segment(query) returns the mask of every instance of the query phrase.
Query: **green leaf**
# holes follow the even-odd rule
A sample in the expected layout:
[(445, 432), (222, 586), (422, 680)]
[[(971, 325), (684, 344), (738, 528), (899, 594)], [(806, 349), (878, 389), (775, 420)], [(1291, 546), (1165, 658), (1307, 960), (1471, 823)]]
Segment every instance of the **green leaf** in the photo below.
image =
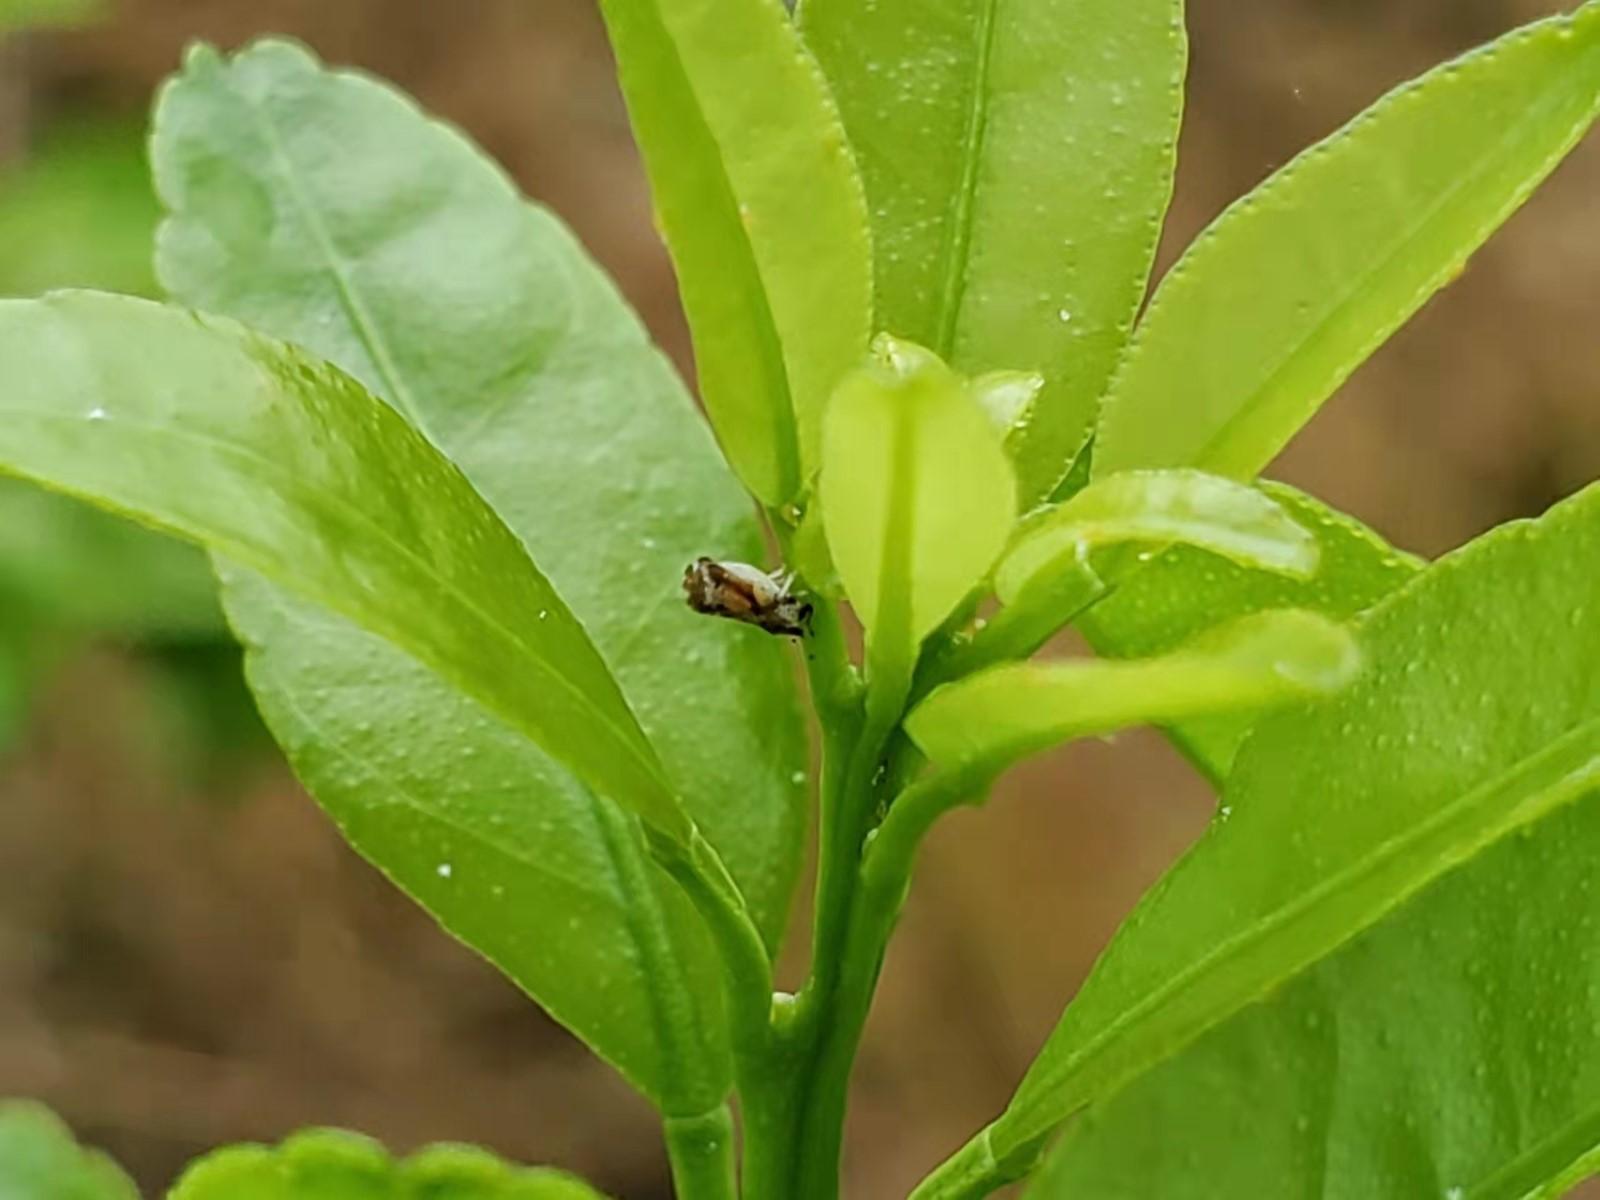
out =
[(0, 1102), (0, 1195), (7, 1200), (138, 1200), (138, 1191), (130, 1180), (111, 1160), (98, 1152), (79, 1147), (68, 1127), (41, 1105), (22, 1101)]
[(1218, 1196), (1316, 1196), (1370, 1200), (1528, 1200), (1559, 1195), (1593, 1171), (1592, 1149), (1600, 1140), (1600, 1013), (1594, 985), (1600, 965), (1590, 933), (1600, 918), (1592, 868), (1600, 845), (1600, 804), (1591, 796), (1502, 843), (1426, 890), (1387, 919), (1072, 1124), (1051, 1164), (1027, 1193), (1034, 1200), (1089, 1196), (1110, 1200), (1206, 1200)]
[(1018, 453), (1021, 492), (1028, 505), (1049, 495), (1083, 445), (1142, 299), (1172, 184), (1186, 54), (1182, 1), (1057, 0), (807, 0), (801, 7), (802, 30), (829, 77), (861, 168), (872, 212), (878, 296), (877, 327), (928, 346), (968, 375), (1002, 368), (1042, 372), (1048, 382)]
[(729, 459), (752, 492), (769, 505), (792, 499), (816, 466), (823, 407), (840, 377), (858, 362), (871, 331), (871, 259), (865, 202), (833, 103), (780, 0), (601, 0), (621, 80), (693, 336), (702, 396)]
[(827, 412), (820, 494), (829, 547), (849, 598), (866, 631), (869, 660), (881, 677), (908, 678), (916, 648), (987, 573), (1004, 544), (1016, 511), (1015, 477), (991, 418), (958, 377), (926, 349), (893, 339), (879, 338), (873, 360), (843, 381)]
[[(1168, 652), (1217, 622), (1273, 608), (1294, 607), (1317, 612), (1340, 622), (1358, 614), (1398, 589), (1422, 568), (1421, 561), (1393, 549), (1360, 523), (1283, 484), (1262, 483), (1259, 489), (1304, 528), (1316, 542), (1318, 566), (1315, 575), (1302, 579), (1236, 564), (1200, 549), (1177, 545), (1118, 577), (1115, 590), (1080, 617), (1078, 627), (1099, 655), (1113, 658), (1144, 658)], [(1257, 714), (1243, 713), (1191, 719), (1166, 730), (1182, 751), (1215, 783), (1222, 781)]]
[(214, 1152), (190, 1166), (169, 1194), (169, 1200), (603, 1200), (600, 1194), (577, 1177), (550, 1168), (514, 1168), (487, 1152), (470, 1146), (440, 1145), (426, 1148), (401, 1161), (393, 1160), (378, 1144), (358, 1136), (329, 1129), (298, 1133), (275, 1148), (252, 1145), (233, 1146)]
[(1359, 669), (1360, 655), (1346, 630), (1314, 614), (1285, 610), (1256, 614), (1204, 636), (1187, 648), (1160, 658), (1120, 663), (1089, 660), (1021, 663), (998, 667), (938, 689), (909, 716), (905, 729), (932, 762), (950, 768), (991, 765), (996, 769), (1067, 739), (1112, 732), (1134, 725), (1268, 706), (1333, 692), (1349, 683)]
[[(225, 63), (201, 53), (162, 97), (153, 148), (162, 195), (173, 211), (161, 233), (161, 276), (184, 300), (237, 315), (337, 361), (384, 394), (403, 399), (524, 541), (596, 640), (696, 819), (734, 874), (770, 946), (781, 937), (804, 839), (806, 745), (783, 648), (759, 632), (697, 617), (679, 602), (678, 574), (698, 554), (757, 562), (763, 546), (748, 501), (727, 471), (683, 387), (606, 279), (550, 214), (525, 204), (482, 154), (389, 89), (357, 74), (325, 71), (297, 48), (266, 42)], [(251, 683), (298, 773), (354, 844), (462, 939), (479, 949), (667, 1111), (693, 1116), (720, 1101), (730, 1073), (714, 956), (679, 891), (645, 856), (636, 830), (550, 758), (411, 659), (326, 612), (228, 569), (229, 614), (251, 646)], [(259, 194), (272, 219), (230, 238), (228, 195)], [(385, 215), (400, 201), (428, 219), (394, 225)]]
[(153, 296), (156, 291), (149, 257), (158, 213), (145, 161), (143, 130), (133, 123), (63, 119), (48, 126), (25, 158), (0, 170), (0, 242), (7, 250), (0, 262), (0, 295), (27, 296), (62, 287), (88, 287)]
[(1600, 611), (1592, 603), (1592, 565), (1600, 559), (1600, 487), (1594, 487), (1535, 522), (1507, 525), (1433, 566), (1365, 618), (1360, 637), (1370, 665), (1353, 687), (1323, 706), (1271, 718), (1244, 745), (1209, 833), (1144, 900), (1101, 959), (1002, 1116), (945, 1169), (948, 1175), (1019, 1153), (1084, 1104), (1106, 1097), (1250, 1003), (1323, 959), (1452, 869), (1489, 851), (1497, 843), (1600, 785)]
[(1031, 424), (1039, 397), (1045, 386), (1045, 378), (1036, 372), (994, 371), (972, 380), (969, 385), (973, 395), (989, 414), (996, 428), (1002, 435), (1007, 452), (1014, 460)]
[(1248, 568), (1305, 578), (1316, 572), (1319, 548), (1314, 537), (1270, 497), (1250, 487), (1195, 471), (1131, 471), (1099, 480), (1066, 501), (1028, 518), (995, 573), (996, 593), (1008, 605), (1039, 578), (1071, 569), (1079, 557), (1096, 547), (1120, 543), (1184, 543)]
[(683, 894), (652, 861), (637, 823), (588, 789), (524, 736), (394, 646), (242, 569), (222, 567), (226, 603), (247, 648), (247, 676), (269, 726), (298, 774), (354, 846), (454, 934), (489, 959), (666, 1113), (692, 1116), (722, 1101), (731, 1075), (716, 958)]
[(584, 630), (527, 557), (521, 545), (456, 470), (388, 408), (352, 380), (297, 351), (220, 318), (203, 318), (140, 300), (89, 293), (64, 293), (39, 301), (0, 301), (0, 357), (13, 371), (0, 395), (0, 467), (206, 545), (341, 613), (413, 654), (567, 762), (607, 795), (629, 805), (672, 837), (687, 841), (693, 831), (641, 730)]
[(1332, 137), (1304, 153), (1218, 219), (1165, 278), (1131, 345), (1104, 406), (1094, 464), (1097, 476), (1140, 467), (1191, 466), (1243, 479), (1258, 472), (1353, 371), (1434, 293), (1460, 273), (1471, 254), (1514, 212), (1584, 134), (1600, 111), (1600, 5), (1588, 4), (1576, 13), (1531, 25), (1393, 92)]

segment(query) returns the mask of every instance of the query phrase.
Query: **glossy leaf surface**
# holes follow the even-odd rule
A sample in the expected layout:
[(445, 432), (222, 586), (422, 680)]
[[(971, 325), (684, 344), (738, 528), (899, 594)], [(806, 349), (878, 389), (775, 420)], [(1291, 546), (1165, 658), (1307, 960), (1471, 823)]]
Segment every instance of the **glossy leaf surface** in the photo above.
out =
[(718, 964), (679, 888), (654, 865), (637, 826), (616, 805), (594, 794), (520, 733), (392, 645), (242, 569), (224, 566), (225, 601), (247, 649), (247, 674), (264, 716), (297, 772), (352, 844), (458, 937), (483, 954), (667, 1113), (692, 1116), (721, 1101), (731, 1070), (722, 1023)]
[[(1424, 564), (1394, 549), (1358, 522), (1283, 484), (1261, 483), (1259, 488), (1315, 540), (1318, 568), (1308, 579), (1249, 568), (1193, 547), (1174, 546), (1120, 576), (1112, 593), (1086, 612), (1077, 624), (1098, 654), (1113, 658), (1142, 658), (1171, 651), (1216, 622), (1272, 608), (1297, 607), (1343, 621), (1367, 609), (1409, 581)], [(1246, 713), (1190, 719), (1167, 729), (1178, 745), (1213, 782), (1221, 782), (1257, 714)]]
[(865, 200), (828, 90), (780, 0), (604, 0), (602, 6), (640, 150), (651, 180), (658, 219), (671, 251), (694, 341), (702, 395), (730, 459), (753, 493), (770, 505), (790, 499), (815, 467), (823, 408), (839, 378), (858, 363), (871, 332), (871, 260)]
[(392, 1160), (378, 1144), (343, 1132), (318, 1130), (297, 1134), (277, 1147), (242, 1145), (217, 1151), (192, 1164), (172, 1191), (169, 1200), (603, 1200), (599, 1193), (572, 1175), (549, 1169), (512, 1167), (487, 1152), (468, 1146), (440, 1145), (424, 1149), (401, 1161)]
[(831, 81), (862, 171), (872, 212), (878, 295), (877, 328), (927, 345), (968, 375), (999, 369), (1041, 371), (1048, 383), (1018, 453), (1024, 502), (1040, 500), (1059, 482), (1086, 438), (1142, 298), (1171, 188), (1187, 53), (1180, 0), (1020, 0), (804, 0), (801, 27)]
[(866, 630), (869, 659), (887, 673), (909, 672), (916, 645), (937, 627), (993, 564), (1013, 523), (1016, 506), (1015, 478), (990, 415), (949, 368), (920, 346), (881, 338), (871, 363), (845, 379), (827, 411), (820, 493), (829, 546), (845, 589)]
[(0, 1102), (0, 1195), (7, 1200), (138, 1200), (138, 1192), (131, 1180), (111, 1160), (100, 1153), (80, 1146), (67, 1126), (41, 1105), (20, 1101)]
[(1045, 378), (1036, 372), (994, 371), (974, 379), (969, 384), (973, 396), (988, 413), (997, 430), (1002, 434), (1007, 452), (1015, 459), (1034, 417), (1039, 397), (1045, 386)]
[(1121, 542), (1159, 546), (1173, 542), (1203, 549), (1245, 567), (1305, 578), (1316, 572), (1319, 551), (1315, 538), (1266, 494), (1235, 482), (1194, 471), (1132, 471), (1100, 479), (1064, 502), (1034, 514), (1018, 532), (995, 574), (996, 593), (1007, 604), (1041, 576), (1069, 569), (1077, 558), (1097, 547)]
[(1503, 527), (1435, 565), (1369, 615), (1360, 628), (1369, 667), (1350, 689), (1318, 707), (1269, 719), (1244, 744), (1210, 832), (1144, 900), (1101, 959), (1005, 1112), (968, 1153), (1001, 1157), (1037, 1138), (1082, 1105), (1110, 1094), (1259, 997), (1322, 960), (1436, 880), (1600, 785), (1600, 612), (1589, 602), (1593, 564), (1600, 559), (1600, 488), (1592, 488), (1537, 521)]
[(1256, 475), (1346, 378), (1437, 290), (1459, 274), (1470, 255), (1510, 216), (1577, 142), (1600, 112), (1600, 6), (1588, 4), (1576, 13), (1529, 26), (1391, 93), (1338, 133), (1303, 154), (1219, 218), (1166, 277), (1143, 320), (1105, 403), (1093, 466), (1099, 476), (1132, 468), (1190, 466), (1243, 479)]
[[(759, 562), (761, 543), (750, 510), (678, 381), (600, 272), (551, 216), (523, 203), (497, 171), (455, 133), (426, 120), (392, 91), (354, 74), (321, 70), (303, 52), (268, 43), (225, 65), (197, 58), (162, 103), (154, 141), (162, 191), (173, 212), (162, 233), (161, 275), (182, 297), (308, 344), (391, 396), (400, 395), (531, 549), (595, 638), (701, 826), (728, 864), (771, 945), (781, 934), (803, 841), (805, 744), (782, 647), (759, 632), (697, 617), (682, 605), (677, 578), (696, 554)], [(354, 844), (462, 938), (475, 945), (666, 1109), (693, 1115), (719, 1100), (729, 1072), (709, 949), (673, 885), (649, 863), (627, 822), (556, 763), (412, 661), (329, 614), (228, 571), (231, 617), (254, 646), (252, 683), (298, 771)], [(275, 234), (229, 241), (227, 194), (254, 189), (273, 209)], [(394, 196), (406, 196), (426, 221), (391, 227), (384, 217)], [(276, 127), (283, 153), (267, 155), (249, 131)]]
[(1596, 1002), (1600, 967), (1590, 935), (1600, 920), (1593, 865), (1600, 838), (1600, 806), (1593, 795), (1488, 851), (1256, 1006), (1252, 1006), (1071, 1126), (1051, 1165), (1027, 1193), (1034, 1200), (1090, 1196), (1113, 1200), (1205, 1200), (1218, 1195), (1324, 1196), (1332, 1200), (1407, 1200), (1422, 1196), (1502, 1200), (1558, 1196), (1592, 1169), (1581, 1161), (1600, 1138), (1600, 1008)]
[(409, 650), (579, 769), (600, 789), (638, 810), (672, 836), (687, 837), (690, 826), (637, 723), (588, 637), (511, 533), (456, 470), (393, 412), (350, 379), (308, 356), (220, 318), (204, 318), (144, 301), (92, 293), (62, 293), (42, 301), (0, 301), (0, 358), (15, 367), (0, 395), (0, 467), (183, 536), (262, 571)]
[(1286, 610), (1257, 614), (1206, 635), (1190, 647), (1159, 658), (1121, 663), (1090, 660), (1021, 663), (998, 667), (938, 689), (911, 714), (905, 727), (920, 749), (935, 763), (950, 768), (990, 763), (996, 768), (1070, 738), (1113, 732), (1137, 724), (1168, 722), (1198, 715), (1266, 707), (1335, 691), (1349, 683), (1359, 669), (1360, 655), (1346, 630), (1313, 614)]
[[(784, 924), (803, 834), (805, 741), (783, 648), (757, 632), (701, 619), (684, 608), (678, 579), (697, 555), (759, 562), (763, 547), (750, 505), (727, 472), (688, 395), (614, 288), (556, 219), (521, 199), (500, 171), (455, 131), (428, 120), (398, 92), (354, 73), (325, 70), (299, 48), (268, 41), (226, 62), (201, 52), (165, 94), (155, 123), (154, 154), (160, 192), (171, 214), (160, 231), (160, 275), (177, 297), (303, 345), (343, 367), (422, 425), (519, 536), (595, 640), (700, 824), (723, 855), (770, 939)], [(236, 229), (230, 196), (254, 195), (270, 219)]]

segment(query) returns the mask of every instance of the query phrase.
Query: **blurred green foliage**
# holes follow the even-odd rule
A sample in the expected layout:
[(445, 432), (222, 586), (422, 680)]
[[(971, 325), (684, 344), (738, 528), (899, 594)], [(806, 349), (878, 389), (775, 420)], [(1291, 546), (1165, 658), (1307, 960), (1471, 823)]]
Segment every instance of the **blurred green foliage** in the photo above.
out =
[[(142, 127), (130, 121), (77, 116), (51, 122), (22, 162), (0, 165), (0, 248), (0, 295), (26, 296), (61, 287), (87, 287), (152, 296), (157, 292), (151, 260), (152, 238), (158, 212), (144, 160)], [(19, 0), (0, 0), (2, 6)]]
[[(205, 556), (191, 547), (21, 481), (0, 478), (0, 748), (16, 737), (43, 676), (78, 645), (104, 637), (147, 652), (150, 738), (194, 766), (215, 751), (261, 740), (215, 595), (215, 585)], [(92, 287), (148, 296), (157, 295), (151, 251), (159, 213), (145, 161), (143, 127), (134, 121), (78, 114), (49, 122), (22, 160), (0, 166), (0, 295), (21, 296), (67, 287)], [(42, 0), (0, 0), (0, 28), (73, 12), (88, 14), (89, 4), (47, 4)]]
[(95, 19), (105, 11), (105, 0), (0, 0), (0, 32), (46, 26), (76, 25)]

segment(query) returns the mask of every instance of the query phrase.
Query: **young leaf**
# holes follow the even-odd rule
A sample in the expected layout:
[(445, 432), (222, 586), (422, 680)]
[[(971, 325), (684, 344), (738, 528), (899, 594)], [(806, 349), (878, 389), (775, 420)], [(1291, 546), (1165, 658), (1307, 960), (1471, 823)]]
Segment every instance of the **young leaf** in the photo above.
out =
[[(724, 467), (687, 393), (608, 280), (552, 215), (524, 202), (500, 170), (454, 130), (429, 120), (395, 90), (356, 73), (326, 70), (301, 48), (269, 40), (225, 60), (198, 50), (160, 98), (151, 147), (159, 191), (170, 212), (159, 237), (159, 274), (176, 297), (309, 348), (354, 375), (424, 427), (518, 535), (595, 640), (700, 827), (723, 857), (771, 945), (781, 936), (804, 842), (806, 740), (783, 647), (757, 632), (699, 618), (681, 605), (680, 572), (698, 555), (758, 562), (764, 547), (748, 501)], [(320, 660), (260, 635), (250, 606), (237, 594), (229, 598), (233, 621), (272, 661), (256, 672), (287, 692), (261, 700), (274, 711), (300, 707), (350, 673), (332, 635)], [(437, 692), (412, 687), (395, 699), (388, 732), (373, 725), (367, 705), (317, 706), (322, 734), (375, 747), (384, 735), (399, 743), (434, 710)], [(589, 803), (568, 780), (549, 795), (530, 789), (525, 805), (554, 804), (553, 828), (589, 824)], [(507, 849), (535, 857), (561, 853), (533, 824)], [(339, 817), (338, 776), (306, 780)], [(265, 219), (239, 224), (234, 198), (248, 196)], [(275, 628), (279, 605), (268, 605), (259, 622)], [(305, 605), (293, 605), (297, 623), (317, 623)], [(432, 886), (431, 870), (404, 886)], [(454, 889), (486, 898), (469, 880)]]
[(26, 1101), (0, 1102), (0, 1195), (7, 1200), (139, 1200), (138, 1192), (131, 1180), (108, 1158), (98, 1152), (80, 1147), (66, 1125), (44, 1107)]
[[(1421, 561), (1395, 550), (1358, 522), (1283, 484), (1263, 483), (1256, 486), (1316, 540), (1318, 568), (1308, 579), (1254, 569), (1188, 546), (1176, 545), (1121, 576), (1112, 592), (1082, 615), (1077, 625), (1098, 654), (1112, 658), (1143, 658), (1170, 652), (1218, 621), (1273, 608), (1300, 607), (1342, 622), (1374, 605), (1413, 577), (1423, 567)], [(1257, 714), (1247, 712), (1190, 719), (1167, 729), (1176, 744), (1213, 783), (1220, 783)]]
[(779, 0), (601, 0), (620, 78), (693, 335), (702, 396), (730, 460), (753, 493), (770, 505), (792, 499), (816, 464), (823, 406), (840, 377), (858, 362), (871, 331), (871, 261), (865, 201), (828, 89)]
[(1314, 537), (1268, 496), (1247, 486), (1196, 471), (1129, 471), (1099, 480), (1066, 501), (1033, 515), (1019, 532), (995, 573), (996, 593), (1008, 605), (1038, 578), (1071, 568), (1082, 552), (1097, 546), (1118, 543), (1184, 543), (1248, 567), (1306, 579), (1318, 568), (1318, 546)]
[(203, 318), (143, 301), (91, 293), (64, 293), (39, 301), (0, 301), (0, 358), (11, 370), (0, 396), (0, 467), (206, 545), (339, 612), (412, 653), (673, 838), (687, 840), (693, 828), (600, 656), (579, 624), (507, 529), (454, 468), (393, 412), (350, 379), (304, 355), (220, 318)]
[(848, 596), (867, 633), (869, 661), (881, 676), (907, 679), (918, 644), (934, 630), (989, 569), (1004, 543), (1017, 511), (1014, 474), (989, 416), (958, 377), (928, 351), (908, 343), (882, 337), (871, 363), (844, 380), (827, 410), (820, 494), (829, 547)]
[(1469, 257), (1528, 197), (1600, 115), (1600, 3), (1530, 26), (1393, 92), (1341, 131), (1304, 153), (1218, 219), (1162, 282), (1105, 402), (1095, 453), (1096, 476), (1141, 467), (1191, 466), (1243, 479), (1257, 474), (1349, 375), (1436, 291), (1460, 273)]
[(972, 380), (969, 386), (974, 396), (989, 415), (996, 428), (1002, 435), (1007, 452), (1014, 460), (1033, 418), (1039, 397), (1045, 386), (1045, 378), (1036, 372), (994, 371)]
[(1359, 654), (1347, 631), (1314, 614), (1285, 610), (1257, 614), (1206, 635), (1187, 648), (1157, 659), (1117, 663), (1090, 660), (1021, 663), (999, 667), (938, 689), (910, 714), (905, 727), (920, 749), (937, 765), (952, 768), (992, 764), (996, 769), (1067, 739), (1112, 732), (1132, 725), (1268, 706), (1335, 691), (1348, 683), (1359, 667)]
[(1030, 505), (1051, 493), (1083, 443), (1141, 302), (1172, 184), (1186, 54), (1182, 1), (1032, 0), (1002, 4), (993, 0), (804, 0), (801, 28), (829, 77), (862, 171), (873, 216), (878, 302), (877, 327), (927, 345), (968, 375), (999, 369), (1039, 370), (1047, 379), (1035, 419), (1021, 439), (1018, 465), (1023, 501)]
[(190, 1165), (169, 1195), (169, 1200), (604, 1200), (599, 1193), (575, 1176), (549, 1168), (517, 1169), (483, 1150), (468, 1146), (442, 1145), (426, 1148), (401, 1161), (394, 1161), (379, 1145), (365, 1138), (337, 1131), (317, 1130), (296, 1134), (276, 1148), (253, 1145), (232, 1146), (210, 1154)]
[(1221, 810), (1209, 833), (1139, 906), (1090, 975), (1004, 1114), (939, 1173), (954, 1179), (1019, 1154), (1084, 1104), (1109, 1095), (1267, 992), (1321, 960), (1447, 872), (1600, 785), (1600, 611), (1590, 605), (1592, 564), (1600, 558), (1599, 485), (1534, 521), (1501, 528), (1430, 568), (1364, 620), (1360, 638), (1371, 665), (1351, 689), (1324, 705), (1271, 719), (1255, 729), (1229, 776)]
[(1600, 849), (1600, 806), (1593, 795), (1497, 846), (1432, 886), (1380, 924), (1073, 1123), (1048, 1168), (1029, 1189), (1030, 1200), (1088, 1196), (1204, 1200), (1217, 1196), (1317, 1196), (1401, 1200), (1423, 1197), (1520, 1200), (1561, 1195), (1594, 1169), (1583, 1161), (1600, 1136), (1600, 1014), (1594, 984), (1600, 965), (1589, 931), (1600, 919), (1600, 895), (1592, 885), (1595, 856)]

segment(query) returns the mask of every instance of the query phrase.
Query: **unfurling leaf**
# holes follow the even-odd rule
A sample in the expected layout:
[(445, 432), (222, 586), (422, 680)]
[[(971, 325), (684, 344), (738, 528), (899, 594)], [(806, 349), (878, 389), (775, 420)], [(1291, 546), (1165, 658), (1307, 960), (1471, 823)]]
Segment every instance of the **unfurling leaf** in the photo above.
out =
[(1041, 576), (1064, 570), (1086, 550), (1118, 543), (1140, 543), (1152, 546), (1180, 543), (1200, 548), (1244, 566), (1304, 578), (1316, 571), (1319, 551), (1314, 537), (1268, 496), (1254, 488), (1196, 471), (1130, 471), (1098, 480), (1070, 499), (1028, 518), (996, 571), (996, 592), (1008, 604)]
[(917, 647), (950, 613), (992, 566), (1014, 521), (1017, 500), (1014, 476), (993, 421), (959, 378), (927, 349), (882, 337), (872, 361), (843, 381), (827, 410), (820, 494), (829, 547), (846, 591), (867, 632), (869, 666), (881, 675), (908, 677)]
[[(1273, 608), (1292, 607), (1314, 611), (1344, 622), (1378, 603), (1416, 575), (1424, 563), (1393, 548), (1357, 521), (1286, 485), (1266, 482), (1256, 485), (1316, 541), (1318, 566), (1314, 574), (1303, 578), (1228, 561), (1204, 549), (1177, 544), (1118, 577), (1116, 588), (1083, 614), (1076, 625), (1099, 655), (1118, 659), (1147, 657), (1171, 651), (1215, 623)], [(1215, 784), (1224, 780), (1242, 740), (1260, 715), (1247, 711), (1194, 719), (1166, 728), (1178, 746)]]
[(988, 413), (1004, 440), (1007, 451), (1014, 458), (1032, 421), (1039, 396), (1045, 385), (1045, 378), (1036, 372), (995, 371), (976, 378), (970, 384), (973, 395)]
[(918, 746), (934, 763), (946, 767), (1002, 767), (1024, 756), (1072, 738), (1109, 733), (1138, 724), (1170, 722), (1196, 716), (1263, 707), (1330, 693), (1348, 684), (1359, 668), (1360, 657), (1350, 633), (1316, 614), (1287, 610), (1261, 613), (1201, 636), (1190, 646), (1160, 658), (1122, 662), (1087, 660), (1018, 663), (999, 667), (937, 689), (909, 717), (905, 727)]

